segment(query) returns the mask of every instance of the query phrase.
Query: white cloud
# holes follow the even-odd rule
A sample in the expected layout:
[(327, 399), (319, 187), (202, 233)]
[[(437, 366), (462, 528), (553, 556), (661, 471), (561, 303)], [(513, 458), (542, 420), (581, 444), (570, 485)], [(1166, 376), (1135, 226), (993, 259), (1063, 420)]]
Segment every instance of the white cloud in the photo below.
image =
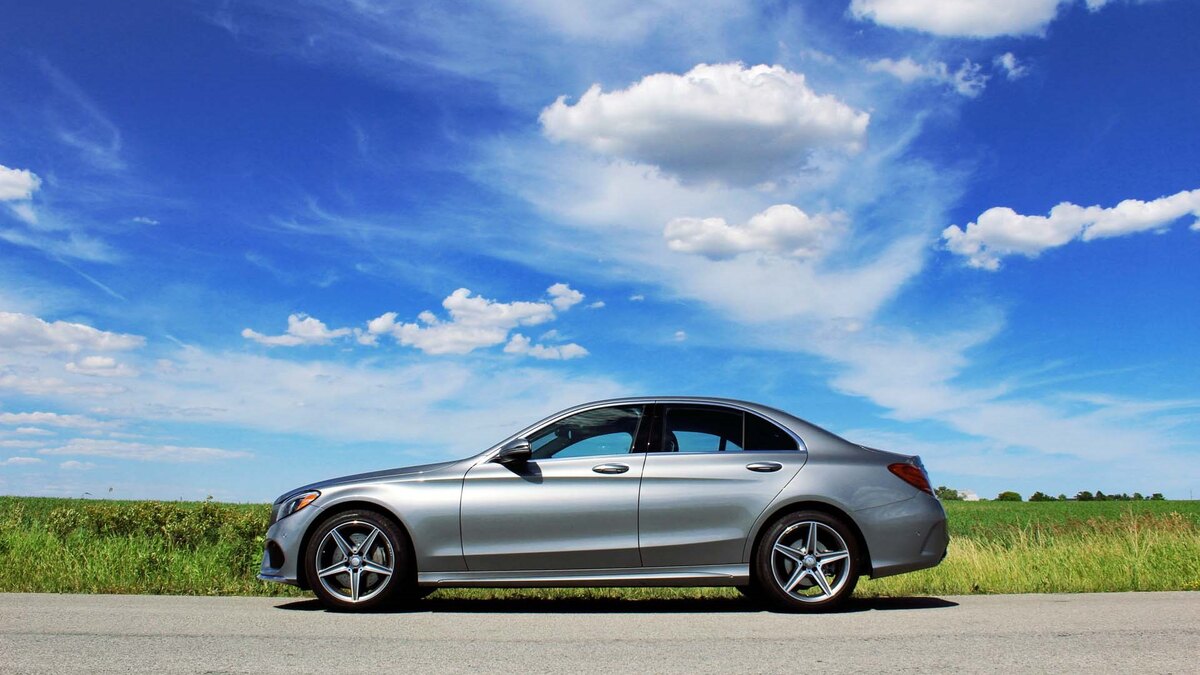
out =
[(15, 466), (36, 464), (41, 462), (40, 458), (16, 456), (14, 457), (10, 457), (0, 462), (0, 466)]
[(554, 307), (548, 302), (517, 302), (504, 303), (471, 294), (469, 289), (459, 288), (441, 303), (451, 317), (446, 322), (427, 310), (418, 315), (419, 323), (398, 324), (392, 332), (401, 344), (414, 347), (428, 354), (465, 354), (479, 348), (505, 343), (511, 330), (519, 326), (530, 326), (548, 322), (554, 318)]
[(19, 435), (36, 436), (53, 435), (54, 432), (44, 429), (36, 427), (18, 427), (12, 432)]
[(95, 463), (87, 462), (83, 462), (76, 460), (67, 460), (59, 464), (59, 467), (64, 470), (83, 471), (92, 469), (96, 467)]
[(856, 18), (895, 28), (911, 29), (943, 36), (985, 38), (1006, 35), (1041, 34), (1058, 13), (1060, 5), (1068, 4), (1071, 0), (852, 0), (849, 12)]
[(551, 298), (551, 303), (556, 310), (561, 311), (566, 311), (583, 300), (585, 295), (577, 290), (571, 289), (566, 283), (555, 283), (547, 291)]
[(160, 224), (158, 220), (145, 216), (135, 216), (130, 221), (136, 224), (148, 225), (152, 226)]
[(38, 425), (72, 429), (83, 429), (90, 430), (107, 428), (113, 426), (112, 422), (98, 420), (84, 416), (71, 414), (62, 414), (51, 412), (24, 412), (16, 413), (6, 412), (0, 414), (0, 425)]
[(1020, 79), (1029, 73), (1029, 66), (1020, 62), (1012, 52), (1006, 52), (998, 56), (993, 61), (994, 66), (1003, 72), (1009, 81)]
[(855, 152), (862, 146), (870, 116), (829, 95), (818, 95), (807, 84), (803, 74), (791, 72), (782, 67), (761, 65), (747, 68), (737, 63), (701, 65), (682, 75), (660, 73), (647, 76), (625, 89), (606, 93), (595, 84), (574, 104), (567, 104), (565, 95), (543, 110), (539, 118), (547, 138), (576, 143), (599, 154), (654, 166), (685, 181), (717, 181), (737, 185), (750, 185), (781, 179), (805, 167), (814, 153), (824, 151)]
[(398, 315), (396, 312), (387, 312), (382, 315), (368, 321), (366, 330), (359, 329), (355, 329), (356, 339), (360, 344), (370, 346), (377, 346), (379, 336), (390, 334), (394, 328), (396, 319)]
[(673, 335), (673, 340), (677, 342), (681, 342), (686, 341), (687, 337), (688, 337), (686, 332), (682, 330), (677, 330)]
[(597, 309), (603, 308), (607, 305), (603, 300), (590, 303), (588, 306), (587, 304), (587, 309)]
[(155, 461), (179, 463), (187, 463), (244, 458), (252, 456), (246, 452), (204, 447), (188, 447), (86, 438), (76, 438), (59, 447), (39, 450), (40, 455), (90, 456), (142, 461)]
[(290, 314), (287, 321), (288, 325), (285, 333), (281, 335), (269, 336), (247, 328), (242, 331), (241, 336), (267, 346), (284, 346), (288, 347), (304, 345), (325, 345), (337, 338), (350, 335), (352, 331), (348, 328), (342, 328), (330, 330), (322, 321), (302, 313)]
[(952, 71), (946, 63), (941, 61), (932, 61), (925, 63), (918, 63), (908, 56), (898, 60), (885, 58), (866, 64), (869, 71), (886, 73), (907, 84), (924, 81), (948, 86), (961, 95), (970, 98), (978, 97), (984, 90), (989, 77), (981, 72), (981, 66), (966, 58), (957, 69)]
[[(1047, 27), (1065, 8), (1075, 4), (1078, 0), (852, 0), (849, 12), (856, 18), (899, 29), (910, 29), (947, 37), (989, 38), (1001, 36), (1042, 35)], [(1088, 10), (1095, 11), (1118, 0), (1084, 0)], [(1153, 0), (1124, 0), (1131, 3), (1142, 4)]]
[(549, 360), (566, 360), (587, 356), (589, 352), (583, 347), (575, 343), (570, 343), (559, 345), (532, 344), (530, 338), (519, 333), (515, 333), (504, 348), (504, 353), (526, 355), (536, 359)]
[(103, 331), (83, 324), (60, 321), (49, 323), (36, 316), (20, 313), (0, 312), (0, 350), (31, 354), (74, 353), (81, 351), (117, 351), (133, 349), (144, 345), (145, 341), (141, 336)]
[(642, 294), (634, 294), (629, 297), (630, 302), (641, 302), (645, 300), (645, 296)]
[(954, 225), (947, 227), (942, 234), (949, 251), (967, 258), (972, 267), (994, 271), (998, 269), (1003, 256), (1018, 254), (1033, 258), (1048, 249), (1062, 246), (1076, 239), (1087, 241), (1149, 231), (1163, 231), (1178, 219), (1189, 215), (1200, 218), (1200, 188), (1148, 201), (1133, 199), (1125, 200), (1110, 208), (1095, 206), (1083, 207), (1067, 202), (1055, 206), (1047, 216), (1022, 216), (1009, 207), (991, 207), (964, 228)]
[(0, 202), (25, 201), (32, 199), (33, 193), (40, 188), (41, 180), (37, 175), (28, 170), (10, 168), (0, 164)]
[(65, 365), (65, 369), (72, 373), (96, 377), (132, 377), (138, 375), (138, 371), (125, 364), (119, 363), (113, 357), (91, 355)]
[(754, 252), (800, 259), (813, 259), (822, 256), (844, 226), (845, 216), (840, 213), (809, 215), (793, 205), (779, 204), (770, 207), (750, 218), (745, 225), (730, 225), (722, 218), (676, 218), (667, 223), (663, 233), (669, 248), (674, 251), (701, 255), (712, 260), (726, 260), (748, 252)]

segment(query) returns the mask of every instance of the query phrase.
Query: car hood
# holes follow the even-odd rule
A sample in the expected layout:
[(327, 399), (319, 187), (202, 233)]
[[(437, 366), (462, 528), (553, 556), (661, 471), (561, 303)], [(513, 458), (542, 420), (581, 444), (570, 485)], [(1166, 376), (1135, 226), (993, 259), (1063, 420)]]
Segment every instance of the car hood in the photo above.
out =
[(390, 469), (344, 476), (325, 480), (309, 484), (290, 491), (280, 498), (277, 503), (296, 493), (311, 490), (320, 490), (326, 488), (351, 484), (412, 475), (430, 472), (459, 463), (463, 460), (453, 460), (444, 462)]

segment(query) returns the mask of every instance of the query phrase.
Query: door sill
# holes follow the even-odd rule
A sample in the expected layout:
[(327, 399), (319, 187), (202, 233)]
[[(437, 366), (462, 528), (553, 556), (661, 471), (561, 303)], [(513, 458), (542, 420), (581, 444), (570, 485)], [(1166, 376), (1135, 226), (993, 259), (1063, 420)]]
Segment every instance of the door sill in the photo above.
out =
[(452, 572), (418, 572), (418, 584), (422, 586), (451, 587), (606, 587), (665, 586), (733, 586), (749, 584), (749, 564), (734, 564), (729, 565), (676, 566), (672, 567), (569, 570), (493, 571)]

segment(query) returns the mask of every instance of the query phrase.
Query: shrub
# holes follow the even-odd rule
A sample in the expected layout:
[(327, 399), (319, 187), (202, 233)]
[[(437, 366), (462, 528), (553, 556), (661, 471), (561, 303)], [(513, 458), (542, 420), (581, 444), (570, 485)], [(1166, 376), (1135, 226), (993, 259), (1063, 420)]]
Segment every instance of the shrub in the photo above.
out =
[(1039, 491), (1034, 492), (1029, 499), (1030, 502), (1045, 502), (1054, 501), (1054, 498), (1050, 496)]
[(47, 519), (47, 529), (58, 538), (64, 539), (85, 524), (85, 516), (75, 509), (68, 507), (57, 507), (50, 512)]
[(943, 501), (957, 501), (962, 500), (962, 495), (958, 490), (944, 486), (940, 486), (935, 489), (936, 496)]
[(999, 494), (996, 499), (997, 501), (1016, 502), (1022, 501), (1022, 498), (1020, 494), (1014, 491), (1004, 491)]

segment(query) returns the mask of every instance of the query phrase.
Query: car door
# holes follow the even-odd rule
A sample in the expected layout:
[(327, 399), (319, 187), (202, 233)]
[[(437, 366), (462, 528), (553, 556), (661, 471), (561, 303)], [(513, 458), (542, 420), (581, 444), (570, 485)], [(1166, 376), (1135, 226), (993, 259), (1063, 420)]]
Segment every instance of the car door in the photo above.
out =
[(645, 406), (623, 405), (592, 409), (555, 421), (528, 435), (532, 450), (530, 460), (516, 464), (482, 463), (470, 469), (465, 477), (461, 508), (462, 547), (469, 571), (554, 570), (638, 567), (638, 494), (645, 454), (633, 452)]
[(761, 513), (803, 466), (808, 455), (793, 436), (775, 424), (751, 412), (725, 406), (663, 403), (655, 406), (640, 495), (640, 548), (643, 565), (648, 567), (740, 563), (750, 528)]

